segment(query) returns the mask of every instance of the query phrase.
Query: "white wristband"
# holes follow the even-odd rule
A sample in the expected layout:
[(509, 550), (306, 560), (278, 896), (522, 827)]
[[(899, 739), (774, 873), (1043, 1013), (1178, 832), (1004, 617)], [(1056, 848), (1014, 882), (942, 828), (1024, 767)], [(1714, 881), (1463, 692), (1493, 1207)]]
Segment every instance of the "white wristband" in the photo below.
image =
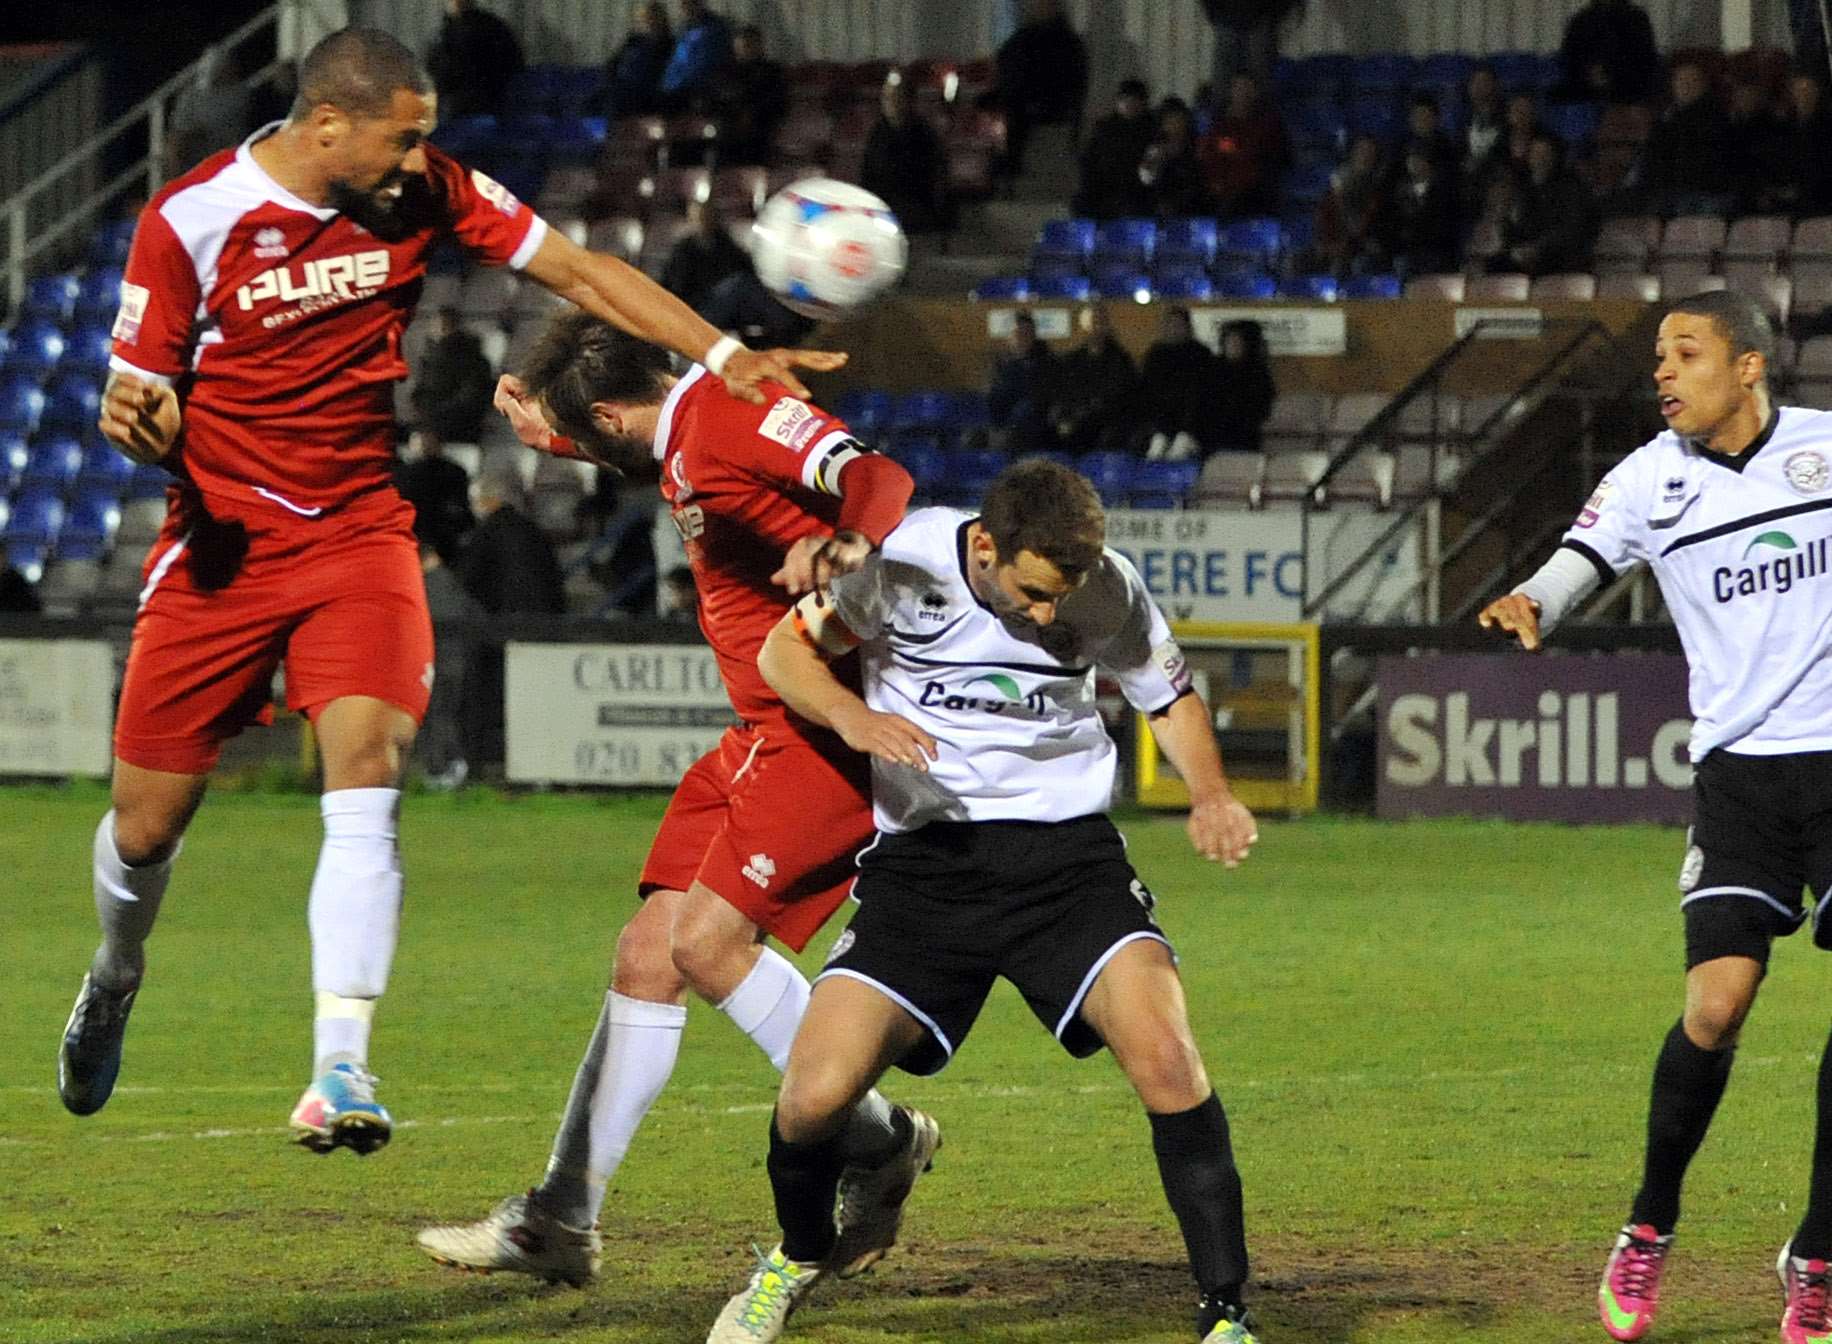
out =
[(701, 362), (714, 376), (721, 376), (727, 363), (732, 355), (747, 348), (739, 339), (726, 334), (712, 345)]

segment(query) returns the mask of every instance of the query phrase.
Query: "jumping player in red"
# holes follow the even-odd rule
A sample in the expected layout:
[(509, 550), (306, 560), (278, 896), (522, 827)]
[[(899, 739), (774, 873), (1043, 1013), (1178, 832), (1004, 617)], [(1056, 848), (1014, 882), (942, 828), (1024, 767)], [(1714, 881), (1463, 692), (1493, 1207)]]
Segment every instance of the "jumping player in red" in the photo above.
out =
[[(740, 723), (686, 773), (671, 802), (639, 879), (645, 902), (619, 935), (611, 987), (576, 1079), (542, 1185), (504, 1200), (480, 1222), (426, 1229), (419, 1245), (439, 1261), (476, 1271), (511, 1270), (583, 1285), (598, 1269), (600, 1238), (595, 1223), (610, 1179), (676, 1063), (689, 987), (729, 1016), (781, 1071), (811, 991), (795, 965), (760, 941), (768, 933), (799, 952), (851, 889), (854, 857), (873, 833), (867, 761), (833, 733), (791, 715), (757, 670), (757, 652), (796, 596), (860, 566), (900, 519), (913, 485), (900, 466), (862, 447), (841, 422), (782, 387), (769, 387), (762, 408), (737, 401), (698, 365), (676, 380), (662, 354), (580, 313), (555, 319), (518, 379), (505, 379), (497, 400), (526, 444), (546, 451), (578, 451), (631, 474), (655, 461), (698, 586), (700, 619)], [(874, 1092), (860, 1104), (847, 1129), (840, 1243), (831, 1260), (842, 1276), (868, 1269), (892, 1245), (908, 1191), (939, 1145), (939, 1128), (922, 1112), (891, 1106)]]
[(295, 1139), (314, 1150), (371, 1151), (388, 1141), (392, 1124), (366, 1068), (370, 1023), (395, 950), (402, 884), (396, 841), (400, 773), (431, 688), (432, 636), (408, 507), (390, 484), (392, 383), (407, 373), (399, 348), (434, 244), (449, 238), (477, 262), (510, 266), (615, 326), (719, 370), (733, 393), (758, 399), (764, 378), (796, 388), (790, 365), (835, 368), (844, 356), (745, 350), (626, 264), (572, 245), (488, 176), (466, 170), (425, 141), (436, 121), (432, 84), (409, 50), (379, 29), (350, 28), (325, 38), (304, 59), (290, 119), (206, 160), (159, 192), (141, 215), (126, 271), (100, 428), (130, 458), (165, 464), (174, 474), (164, 532), (149, 557), (116, 725), (112, 807), (94, 837), (94, 892), (103, 938), (67, 1024), (59, 1057), (59, 1094), (70, 1111), (86, 1116), (107, 1102), (119, 1069), (126, 1020), (144, 972), (144, 949), (182, 839), (225, 740), (266, 716), (274, 670), (284, 664), (288, 703), (314, 722), (324, 759), (323, 845), (308, 904), (316, 998), (314, 1078), (290, 1118)]

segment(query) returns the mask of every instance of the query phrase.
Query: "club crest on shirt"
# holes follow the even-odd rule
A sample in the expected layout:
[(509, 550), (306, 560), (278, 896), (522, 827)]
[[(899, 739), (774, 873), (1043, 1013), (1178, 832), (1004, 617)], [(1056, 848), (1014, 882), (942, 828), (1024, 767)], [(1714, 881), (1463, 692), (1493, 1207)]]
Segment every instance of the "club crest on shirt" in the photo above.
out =
[(1581, 510), (1576, 521), (1576, 527), (1585, 529), (1594, 527), (1599, 520), (1603, 508), (1613, 487), (1612, 481), (1604, 480), (1598, 484), (1597, 488)]
[(1815, 494), (1825, 490), (1832, 481), (1832, 473), (1824, 456), (1814, 450), (1803, 450), (1790, 455), (1784, 462), (1783, 471), (1788, 484), (1799, 494)]
[(473, 186), (482, 197), (502, 213), (509, 216), (514, 216), (520, 208), (520, 201), (503, 185), (479, 170), (473, 169), (471, 175)]

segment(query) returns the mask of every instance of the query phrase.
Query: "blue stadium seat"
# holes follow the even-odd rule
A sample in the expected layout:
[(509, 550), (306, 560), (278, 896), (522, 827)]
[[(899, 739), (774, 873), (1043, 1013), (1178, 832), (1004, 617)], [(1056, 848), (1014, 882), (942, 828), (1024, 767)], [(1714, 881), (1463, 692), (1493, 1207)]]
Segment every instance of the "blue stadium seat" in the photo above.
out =
[(909, 472), (915, 483), (915, 489), (919, 494), (932, 495), (949, 473), (948, 458), (937, 446), (915, 443), (898, 446), (894, 457)]
[(976, 506), (987, 489), (1012, 460), (1006, 453), (995, 449), (977, 449), (949, 455), (947, 478), (940, 486), (945, 497), (964, 506)]
[(1105, 502), (1112, 506), (1122, 505), (1129, 494), (1132, 470), (1139, 460), (1126, 453), (1107, 451), (1098, 451), (1083, 455), (1077, 462), (1077, 468), (1095, 487)]
[(36, 431), (43, 409), (45, 400), (43, 392), (29, 376), (11, 374), (9, 369), (7, 377), (0, 381), (0, 433), (28, 435)]
[(1542, 57), (1538, 52), (1522, 51), (1493, 52), (1485, 58), (1496, 73), (1498, 80), (1506, 91), (1540, 91), (1551, 87), (1559, 80), (1557, 57)]
[(1278, 258), (1282, 244), (1282, 226), (1276, 218), (1254, 217), (1232, 221), (1222, 229), (1216, 248), (1216, 265), (1234, 268), (1245, 266), (1269, 266)]
[(1288, 201), (1303, 206), (1313, 206), (1329, 192), (1334, 169), (1332, 165), (1323, 163), (1297, 164), (1287, 172), (1283, 184), (1283, 194)]
[(1308, 213), (1285, 218), (1281, 223), (1282, 245), (1282, 256), (1288, 260), (1312, 246), (1315, 233), (1315, 215)]
[(468, 160), (489, 146), (497, 138), (498, 126), (496, 117), (485, 114), (473, 114), (452, 118), (440, 123), (431, 137), (436, 145), (455, 157)]
[(1141, 303), (1149, 303), (1153, 295), (1153, 282), (1151, 276), (1141, 271), (1114, 269), (1100, 271), (1093, 280), (1093, 292), (1096, 297), (1112, 300), (1130, 300)]
[(106, 492), (118, 499), (128, 491), (134, 472), (134, 463), (111, 444), (98, 438), (91, 438), (85, 443), (82, 462), (77, 479), (77, 488), (85, 491)]
[(27, 371), (42, 379), (59, 363), (66, 348), (66, 340), (59, 326), (42, 318), (29, 318), (14, 324), (11, 349), (7, 361), (7, 371)]
[(41, 319), (60, 326), (70, 320), (80, 288), (80, 282), (74, 274), (56, 274), (36, 277), (28, 281), (21, 310), (22, 315)]
[(83, 375), (105, 382), (109, 360), (112, 353), (112, 337), (108, 325), (78, 326), (68, 335), (64, 357), (59, 368), (80, 371)]
[(1304, 103), (1292, 108), (1287, 120), (1288, 133), (1298, 156), (1307, 159), (1327, 159), (1332, 161), (1340, 155), (1346, 147), (1347, 119), (1341, 107), (1333, 103)]
[(1092, 286), (1088, 277), (1076, 275), (1039, 278), (1033, 283), (1033, 294), (1036, 299), (1075, 302), (1086, 301), (1092, 294)]
[(10, 515), (0, 536), (10, 547), (18, 542), (30, 546), (48, 547), (55, 542), (65, 517), (65, 507), (61, 498), (56, 492), (43, 489), (25, 489), (14, 496)]
[(1085, 259), (1060, 255), (1046, 254), (1031, 258), (1029, 280), (1033, 288), (1037, 283), (1083, 275), (1085, 271)]
[(42, 578), (49, 555), (49, 544), (27, 538), (11, 539), (0, 533), (0, 548), (3, 552), (7, 563), (16, 570), (30, 583), (35, 584)]
[(1278, 296), (1278, 283), (1270, 274), (1252, 271), (1233, 271), (1218, 273), (1214, 279), (1214, 297), (1218, 299), (1245, 300), (1269, 300)]
[[(58, 535), (57, 552), (59, 558), (98, 558), (112, 543), (121, 520), (121, 511), (118, 501), (111, 495), (100, 492), (79, 492), (70, 502), (63, 525)], [(79, 555), (72, 553), (73, 545), (89, 553)]]
[(92, 233), (87, 259), (94, 265), (118, 267), (124, 266), (127, 260), (136, 223), (132, 217), (104, 222)]
[(1159, 270), (1152, 279), (1152, 292), (1159, 301), (1206, 301), (1215, 297), (1215, 285), (1206, 272), (1198, 269), (1181, 269), (1169, 271)]
[(12, 347), (12, 333), (9, 327), (0, 327), (0, 366), (5, 366)]
[(555, 122), (547, 147), (549, 159), (557, 163), (588, 164), (595, 160), (606, 137), (605, 118), (564, 117)]
[(843, 394), (835, 400), (832, 409), (854, 431), (863, 435), (878, 434), (890, 428), (893, 419), (894, 401), (890, 393), (879, 390), (857, 390)]
[(1390, 93), (1371, 93), (1358, 96), (1350, 103), (1348, 113), (1348, 128), (1351, 135), (1369, 135), (1390, 146), (1399, 141), (1406, 132), (1406, 120), (1397, 97)]
[(1429, 55), (1418, 61), (1413, 76), (1411, 87), (1415, 90), (1433, 93), (1438, 98), (1441, 109), (1461, 102), (1469, 76), (1476, 64), (1473, 58), (1462, 53), (1441, 52)]
[(949, 400), (948, 417), (941, 428), (960, 434), (988, 428), (991, 424), (991, 412), (984, 394), (976, 390), (954, 393)]
[(1032, 253), (1033, 258), (1057, 257), (1074, 259), (1079, 262), (1085, 259), (1094, 246), (1096, 229), (1095, 223), (1092, 219), (1073, 218), (1047, 221), (1041, 228)]
[(976, 284), (969, 297), (977, 301), (994, 301), (1021, 302), (1028, 301), (1031, 296), (1030, 279), (1026, 276), (998, 276), (985, 279)]
[(30, 442), (28, 459), (21, 483), (23, 490), (42, 489), (63, 493), (74, 483), (81, 469), (84, 454), (81, 442), (73, 435), (65, 433), (41, 435)]
[[(1339, 97), (1353, 65), (1353, 57), (1339, 53), (1327, 53), (1302, 58), (1292, 62), (1283, 71), (1284, 84), (1280, 90), (1299, 98), (1316, 100)], [(1275, 69), (1275, 87), (1279, 83), (1280, 71)]]
[(1339, 284), (1334, 276), (1325, 274), (1296, 275), (1279, 288), (1282, 296), (1328, 302), (1335, 302), (1340, 296)]
[(91, 372), (85, 371), (78, 373), (65, 372), (57, 375), (45, 389), (46, 401), (40, 420), (40, 430), (57, 430), (81, 436), (93, 428), (99, 416), (100, 388)]
[(123, 277), (122, 268), (114, 266), (92, 267), (82, 278), (75, 304), (75, 314), (78, 318), (100, 323), (106, 328), (111, 322), (119, 306), (120, 288)]
[(925, 390), (905, 394), (896, 398), (890, 418), (890, 427), (895, 431), (928, 430), (939, 429), (948, 423), (952, 398), (950, 392)]
[(159, 498), (164, 496), (168, 487), (174, 483), (175, 478), (161, 467), (153, 464), (141, 464), (134, 466), (128, 487), (127, 498), (132, 499)]
[(1136, 461), (1132, 465), (1128, 498), (1133, 507), (1150, 508), (1179, 507), (1196, 485), (1200, 470), (1200, 462)]
[(1352, 96), (1368, 92), (1397, 93), (1406, 91), (1412, 86), (1416, 70), (1415, 58), (1402, 53), (1388, 52), (1355, 57), (1348, 76)]
[(516, 73), (509, 82), (504, 99), (504, 105), (539, 112), (551, 112), (564, 105), (570, 93), (570, 67), (554, 65), (531, 65)]
[(96, 531), (67, 524), (60, 533), (53, 554), (57, 561), (89, 561), (98, 562), (106, 558), (109, 546), (109, 541)]
[(1603, 109), (1600, 104), (1584, 102), (1567, 103), (1551, 102), (1539, 109), (1542, 122), (1564, 142), (1568, 150), (1575, 151), (1580, 145), (1594, 139), (1601, 124)]
[(26, 435), (17, 433), (0, 433), (0, 502), (17, 488), (29, 458), (29, 452)]
[(1167, 220), (1160, 223), (1153, 265), (1159, 269), (1206, 268), (1215, 255), (1219, 231), (1219, 224), (1214, 218), (1193, 217)]
[(1402, 283), (1398, 275), (1382, 275), (1356, 276), (1342, 284), (1340, 291), (1341, 297), (1345, 299), (1378, 300), (1397, 299), (1402, 296)]
[(1146, 269), (1158, 239), (1158, 226), (1156, 220), (1143, 218), (1128, 218), (1103, 222), (1097, 227), (1089, 266), (1104, 269)]

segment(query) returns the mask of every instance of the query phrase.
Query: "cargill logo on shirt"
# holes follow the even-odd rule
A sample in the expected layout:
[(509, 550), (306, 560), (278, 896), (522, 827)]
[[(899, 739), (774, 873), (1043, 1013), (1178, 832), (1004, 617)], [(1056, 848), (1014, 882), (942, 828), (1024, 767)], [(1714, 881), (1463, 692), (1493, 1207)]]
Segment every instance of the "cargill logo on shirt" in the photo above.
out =
[(1832, 567), (1832, 538), (1811, 539), (1803, 544), (1784, 530), (1763, 531), (1746, 545), (1742, 558), (1745, 563), (1737, 567), (1720, 566), (1713, 573), (1714, 598), (1721, 604), (1743, 597), (1769, 592), (1784, 595), (1798, 582), (1823, 577)]
[(941, 682), (931, 681), (924, 684), (919, 703), (923, 707), (959, 712), (980, 712), (998, 714), (1026, 713), (1040, 717), (1048, 712), (1048, 700), (1040, 690), (1025, 694), (1013, 678), (1003, 673), (993, 672), (974, 677), (958, 691), (951, 690)]
[(256, 303), (276, 298), (287, 304), (297, 304), (302, 314), (339, 303), (370, 297), (386, 282), (390, 271), (390, 253), (382, 248), (353, 254), (324, 258), (268, 269), (237, 290), (237, 301), (243, 311), (251, 310)]

